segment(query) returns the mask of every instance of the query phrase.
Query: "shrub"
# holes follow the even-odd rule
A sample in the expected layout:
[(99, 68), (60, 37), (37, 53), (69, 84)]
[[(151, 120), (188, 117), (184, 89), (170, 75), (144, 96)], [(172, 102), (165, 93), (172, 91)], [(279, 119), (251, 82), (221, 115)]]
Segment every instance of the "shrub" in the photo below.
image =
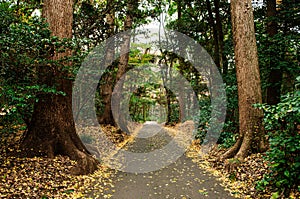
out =
[[(264, 121), (266, 130), (270, 131), (269, 135), (270, 137), (270, 148), (265, 157), (269, 161), (271, 172), (264, 176), (263, 180), (258, 183), (258, 188), (262, 189), (269, 185), (275, 191), (275, 195), (282, 193), (287, 197), (292, 189), (300, 189), (300, 177), (299, 173), (300, 169), (300, 90), (297, 90), (284, 96), (283, 97), (280, 103), (275, 106), (262, 105), (258, 106), (263, 109), (265, 114)], [(298, 81), (300, 81), (300, 77), (297, 77)]]

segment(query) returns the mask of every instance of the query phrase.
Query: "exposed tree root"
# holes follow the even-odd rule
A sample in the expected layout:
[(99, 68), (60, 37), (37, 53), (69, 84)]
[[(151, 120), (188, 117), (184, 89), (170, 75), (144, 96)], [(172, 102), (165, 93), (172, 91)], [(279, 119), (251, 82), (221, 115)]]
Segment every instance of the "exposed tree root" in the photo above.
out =
[(220, 159), (223, 160), (234, 157), (237, 152), (239, 149), (242, 143), (242, 138), (239, 138), (235, 144), (226, 152), (222, 155), (221, 155)]

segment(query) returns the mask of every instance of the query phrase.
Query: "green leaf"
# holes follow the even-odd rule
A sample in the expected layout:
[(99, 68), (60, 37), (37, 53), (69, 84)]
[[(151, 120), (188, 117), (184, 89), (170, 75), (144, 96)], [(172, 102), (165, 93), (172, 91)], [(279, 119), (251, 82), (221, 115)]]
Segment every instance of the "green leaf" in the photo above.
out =
[(279, 193), (277, 192), (273, 192), (275, 193), (272, 193), (271, 199), (278, 199), (279, 197)]
[(286, 177), (290, 177), (290, 172), (287, 170), (285, 170), (284, 174)]

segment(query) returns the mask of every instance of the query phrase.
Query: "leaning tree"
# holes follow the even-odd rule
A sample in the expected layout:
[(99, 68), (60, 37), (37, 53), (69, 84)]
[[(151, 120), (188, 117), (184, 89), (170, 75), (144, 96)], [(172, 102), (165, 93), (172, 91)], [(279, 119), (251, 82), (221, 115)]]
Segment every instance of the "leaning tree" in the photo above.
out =
[[(76, 133), (72, 110), (72, 82), (68, 73), (64, 68), (71, 65), (70, 61), (59, 62), (72, 54), (71, 50), (67, 50), (63, 52), (58, 51), (58, 49), (54, 49), (54, 53), (49, 58), (49, 64), (38, 67), (38, 73), (39, 83), (51, 87), (56, 87), (57, 91), (62, 91), (65, 95), (54, 93), (43, 93), (38, 95), (38, 101), (35, 103), (33, 115), (27, 131), (24, 136), (21, 144), (21, 148), (24, 154), (29, 157), (36, 156), (46, 156), (51, 158), (57, 155), (63, 155), (68, 156), (73, 160), (77, 160), (77, 165), (72, 172), (75, 174), (85, 174), (93, 172), (97, 167), (98, 162), (91, 156)], [(42, 16), (46, 19), (53, 36), (63, 39), (72, 37), (73, 7), (73, 0), (44, 0), (43, 5)]]

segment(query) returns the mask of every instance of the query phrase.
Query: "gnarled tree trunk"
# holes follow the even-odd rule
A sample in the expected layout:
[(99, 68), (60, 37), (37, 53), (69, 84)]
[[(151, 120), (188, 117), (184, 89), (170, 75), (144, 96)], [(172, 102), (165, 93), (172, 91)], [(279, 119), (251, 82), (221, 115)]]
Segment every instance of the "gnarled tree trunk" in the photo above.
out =
[[(40, 83), (51, 87), (55, 86), (57, 90), (65, 93), (65, 96), (58, 94), (42, 94), (38, 96), (39, 101), (35, 104), (32, 119), (27, 132), (24, 136), (21, 145), (22, 152), (28, 157), (37, 156), (46, 156), (52, 158), (57, 155), (63, 155), (68, 156), (73, 160), (77, 160), (77, 167), (74, 168), (73, 173), (76, 174), (85, 174), (93, 172), (97, 167), (98, 162), (90, 154), (81, 141), (76, 132), (72, 111), (72, 82), (67, 79), (67, 72), (63, 72), (62, 67), (54, 63), (50, 65), (42, 66), (39, 70), (39, 77)], [(72, 38), (72, 30), (73, 0), (45, 0), (43, 8), (43, 16), (49, 24), (52, 35), (61, 38)], [(56, 61), (61, 59), (66, 56), (71, 55), (71, 50), (63, 53), (56, 53), (49, 59)], [(63, 63), (66, 65), (71, 63)]]

